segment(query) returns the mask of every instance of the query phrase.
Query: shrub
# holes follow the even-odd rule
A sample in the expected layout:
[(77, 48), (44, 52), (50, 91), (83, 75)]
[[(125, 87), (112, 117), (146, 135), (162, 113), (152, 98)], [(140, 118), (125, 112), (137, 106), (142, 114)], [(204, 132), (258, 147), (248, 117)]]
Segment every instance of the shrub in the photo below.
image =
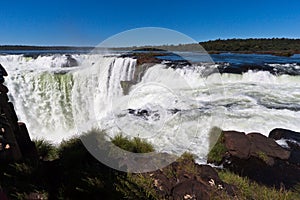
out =
[(111, 141), (113, 144), (127, 151), (135, 153), (145, 153), (154, 152), (154, 147), (149, 143), (137, 137), (135, 137), (131, 140), (126, 137), (125, 137), (120, 134), (118, 135), (116, 135)]
[(57, 158), (58, 158), (57, 151), (57, 149), (53, 144), (48, 141), (41, 139), (37, 140), (34, 140), (35, 145), (37, 149), (38, 155), (41, 160), (53, 160)]

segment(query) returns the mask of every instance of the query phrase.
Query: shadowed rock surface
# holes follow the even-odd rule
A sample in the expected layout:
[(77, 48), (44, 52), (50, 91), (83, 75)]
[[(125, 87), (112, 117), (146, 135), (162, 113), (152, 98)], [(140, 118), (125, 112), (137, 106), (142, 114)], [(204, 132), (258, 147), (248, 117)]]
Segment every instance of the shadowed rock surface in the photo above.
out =
[(7, 94), (9, 90), (6, 86), (2, 84), (4, 81), (4, 76), (8, 75), (0, 63), (0, 79), (2, 80), (0, 86), (0, 164), (3, 163), (15, 161), (19, 160), (23, 158), (37, 158), (37, 152), (34, 144), (31, 140), (25, 124), (21, 122), (19, 122), (12, 103), (9, 100)]
[(144, 176), (150, 176), (153, 182), (156, 192), (158, 195), (158, 199), (170, 199), (174, 200), (191, 199), (200, 199), (205, 200), (212, 199), (212, 197), (218, 197), (223, 192), (224, 192), (233, 197), (235, 187), (224, 182), (219, 178), (218, 174), (215, 169), (208, 165), (201, 165), (195, 164), (193, 160), (187, 159), (183, 159), (183, 160), (175, 162), (168, 166), (160, 170), (145, 174)]
[[(274, 139), (265, 136), (259, 133), (252, 133), (246, 134), (242, 132), (232, 131), (223, 131), (220, 137), (223, 140), (218, 140), (217, 144), (213, 148), (210, 152), (217, 152), (217, 154), (210, 154), (208, 161), (219, 165), (222, 164), (226, 168), (242, 176), (246, 176), (260, 183), (272, 186), (281, 187), (283, 183), (286, 188), (293, 188), (300, 180), (300, 167), (290, 162), (292, 155), (293, 155), (290, 149), (284, 148), (277, 144)], [(217, 155), (222, 159), (218, 160), (215, 155)], [(222, 151), (219, 150), (220, 146), (223, 147)]]
[(269, 134), (268, 138), (272, 138), (275, 140), (284, 140), (288, 146), (288, 148), (287, 148), (291, 153), (290, 152), (289, 162), (290, 162), (299, 166), (300, 166), (300, 133), (298, 132), (292, 131), (287, 129), (283, 129), (277, 128), (278, 129), (273, 129)]

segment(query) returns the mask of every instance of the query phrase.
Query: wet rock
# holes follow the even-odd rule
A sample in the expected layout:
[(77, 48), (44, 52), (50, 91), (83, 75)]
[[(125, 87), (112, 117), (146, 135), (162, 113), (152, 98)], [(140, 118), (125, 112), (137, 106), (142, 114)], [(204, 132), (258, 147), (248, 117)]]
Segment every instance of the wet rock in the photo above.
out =
[(8, 76), (8, 74), (4, 67), (0, 64), (0, 74), (3, 76)]
[(62, 67), (74, 67), (79, 65), (76, 59), (74, 58), (70, 55), (66, 55), (67, 59), (67, 62), (65, 64), (64, 63)]
[(159, 120), (160, 119), (160, 115), (158, 111), (153, 111), (145, 109), (128, 109), (128, 113), (138, 117), (144, 118), (142, 119), (147, 120), (151, 119), (155, 121)]
[(300, 133), (298, 132), (293, 131), (286, 129), (285, 129), (278, 128), (274, 129), (270, 132), (268, 137), (271, 138), (273, 138), (275, 140), (285, 139), (290, 140), (294, 140), (299, 142), (300, 144)]
[(181, 112), (181, 110), (176, 108), (172, 109), (167, 110), (172, 113), (170, 114), (177, 114), (175, 113)]
[(269, 134), (269, 138), (273, 138), (275, 140), (284, 140), (288, 146), (289, 148), (290, 154), (291, 154), (288, 161), (299, 166), (300, 166), (300, 133), (291, 130), (285, 129), (275, 128), (277, 129), (273, 129)]

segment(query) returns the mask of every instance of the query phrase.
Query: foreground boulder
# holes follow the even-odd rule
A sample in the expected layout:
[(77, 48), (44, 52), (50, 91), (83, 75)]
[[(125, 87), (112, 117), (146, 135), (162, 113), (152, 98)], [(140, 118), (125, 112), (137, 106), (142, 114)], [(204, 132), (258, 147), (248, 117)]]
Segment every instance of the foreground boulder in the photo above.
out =
[(274, 139), (265, 136), (259, 133), (252, 133), (246, 134), (242, 132), (232, 131), (222, 131), (222, 132), (217, 142), (208, 155), (208, 162), (223, 166), (228, 169), (240, 175), (249, 177), (249, 178), (261, 183), (272, 186), (281, 187), (283, 183), (287, 188), (292, 187), (298, 183), (300, 179), (300, 168), (296, 165), (289, 162), (291, 155), (291, 150), (282, 147), (276, 143)]

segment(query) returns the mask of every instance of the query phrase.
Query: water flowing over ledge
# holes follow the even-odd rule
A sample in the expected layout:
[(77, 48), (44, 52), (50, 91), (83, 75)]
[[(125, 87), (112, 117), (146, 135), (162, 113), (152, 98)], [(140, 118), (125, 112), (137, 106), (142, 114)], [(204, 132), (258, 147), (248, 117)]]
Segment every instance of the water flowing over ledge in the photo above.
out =
[[(96, 120), (101, 128), (106, 129), (112, 135), (123, 130), (129, 137), (139, 136), (145, 138), (155, 145), (156, 150), (166, 152), (180, 154), (188, 150), (198, 155), (200, 160), (206, 157), (208, 149), (208, 132), (214, 126), (218, 126), (225, 130), (231, 129), (248, 132), (255, 131), (266, 134), (272, 129), (278, 127), (299, 130), (300, 106), (299, 101), (300, 95), (299, 76), (292, 76), (285, 74), (277, 76), (268, 71), (248, 71), (241, 74), (224, 73), (220, 75), (216, 70), (220, 64), (213, 64), (201, 63), (186, 67), (172, 68), (163, 63), (142, 67), (136, 63), (136, 59), (114, 55), (104, 56), (84, 54), (73, 54), (68, 56), (59, 54), (38, 56), (34, 58), (21, 55), (0, 55), (0, 61), (6, 68), (10, 75), (7, 80), (7, 84), (10, 89), (9, 95), (15, 106), (19, 118), (27, 124), (31, 137), (44, 138), (57, 142), (77, 134), (79, 125), (85, 126), (87, 121)], [(71, 66), (70, 57), (76, 60), (78, 66)]]

